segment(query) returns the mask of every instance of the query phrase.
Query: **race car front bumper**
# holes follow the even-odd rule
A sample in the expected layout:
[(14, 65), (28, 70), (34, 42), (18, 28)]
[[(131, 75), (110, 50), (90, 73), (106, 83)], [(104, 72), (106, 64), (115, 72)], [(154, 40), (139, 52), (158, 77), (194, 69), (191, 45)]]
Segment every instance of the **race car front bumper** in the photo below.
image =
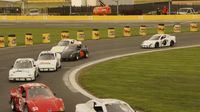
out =
[(151, 45), (147, 45), (143, 44), (140, 46), (143, 48), (153, 48), (155, 47)]
[(55, 71), (56, 70), (56, 66), (50, 65), (39, 65), (39, 70), (42, 71)]
[(13, 76), (9, 76), (9, 80), (12, 81), (31, 81), (35, 79), (34, 76), (21, 77)]

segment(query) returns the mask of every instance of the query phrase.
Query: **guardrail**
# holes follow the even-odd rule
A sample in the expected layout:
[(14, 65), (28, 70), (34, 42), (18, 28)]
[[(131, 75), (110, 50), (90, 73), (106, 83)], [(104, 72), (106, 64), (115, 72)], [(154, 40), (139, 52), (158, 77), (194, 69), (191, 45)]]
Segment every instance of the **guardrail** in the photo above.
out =
[(160, 20), (167, 21), (169, 20), (178, 21), (191, 20), (189, 21), (196, 20), (200, 20), (200, 15), (139, 15), (137, 16), (0, 16), (0, 21), (158, 21)]

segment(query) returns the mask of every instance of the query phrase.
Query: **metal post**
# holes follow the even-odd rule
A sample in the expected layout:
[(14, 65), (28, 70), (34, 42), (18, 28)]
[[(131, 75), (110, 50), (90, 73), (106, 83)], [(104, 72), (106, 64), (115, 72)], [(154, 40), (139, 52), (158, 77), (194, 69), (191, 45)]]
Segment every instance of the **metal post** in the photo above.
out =
[(117, 4), (117, 15), (119, 15), (119, 0), (115, 0), (115, 1)]
[(70, 0), (70, 11), (69, 13), (71, 16), (72, 12), (72, 2)]
[(168, 5), (168, 12), (170, 16), (171, 13), (171, 0), (169, 0)]
[(22, 15), (26, 14), (25, 13), (25, 5), (24, 0), (22, 0)]
[[(72, 4), (71, 0), (69, 2), (70, 4), (69, 11), (69, 15), (73, 14), (72, 13)], [(66, 4), (66, 6), (68, 6), (67, 1), (68, 3), (68, 0), (65, 0)]]
[(119, 1), (118, 0), (116, 1), (117, 3), (117, 15), (119, 15)]

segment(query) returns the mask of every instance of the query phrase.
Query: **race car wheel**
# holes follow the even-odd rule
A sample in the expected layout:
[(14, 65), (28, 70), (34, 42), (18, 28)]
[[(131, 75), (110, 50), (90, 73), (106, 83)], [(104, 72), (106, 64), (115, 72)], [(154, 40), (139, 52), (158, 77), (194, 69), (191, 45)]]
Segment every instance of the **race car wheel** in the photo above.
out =
[(15, 104), (13, 99), (11, 99), (10, 104), (10, 108), (13, 110), (11, 111), (16, 111), (16, 109)]
[(26, 105), (24, 105), (23, 112), (29, 112), (28, 106)]
[(155, 43), (155, 48), (159, 48), (159, 43)]
[(33, 79), (33, 81), (35, 81), (37, 76), (36, 77), (36, 73), (35, 72)]
[(175, 43), (173, 42), (175, 41), (171, 41), (170, 44), (171, 47), (173, 47)]
[(85, 58), (88, 58), (89, 57), (89, 53), (87, 52), (85, 52)]
[(79, 56), (78, 53), (75, 57), (75, 60), (79, 60)]

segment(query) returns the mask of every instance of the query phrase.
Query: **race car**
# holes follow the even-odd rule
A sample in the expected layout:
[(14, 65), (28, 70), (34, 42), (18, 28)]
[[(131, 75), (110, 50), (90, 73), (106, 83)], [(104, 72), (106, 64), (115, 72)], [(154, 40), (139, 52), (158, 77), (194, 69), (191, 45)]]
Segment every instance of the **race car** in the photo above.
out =
[(17, 59), (12, 67), (9, 72), (9, 77), (7, 78), (11, 81), (29, 81), (36, 80), (36, 77), (40, 75), (39, 74), (38, 68), (35, 63), (34, 59), (30, 58), (21, 58)]
[(39, 68), (39, 71), (57, 71), (58, 68), (61, 68), (61, 55), (58, 53), (57, 53), (50, 51), (42, 51), (39, 55), (37, 60), (37, 64)]
[(61, 54), (62, 61), (69, 60), (78, 60), (82, 58), (88, 58), (89, 56), (89, 52), (87, 46), (80, 44), (72, 44), (68, 46), (69, 47), (65, 49)]
[(12, 88), (10, 91), (10, 102), (9, 100), (10, 108), (15, 112), (63, 112), (65, 111), (65, 107), (62, 99), (60, 98), (55, 97), (51, 90), (45, 84), (39, 83), (26, 83), (28, 84), (23, 84), (17, 87)]
[(68, 46), (72, 44), (76, 44), (80, 45), (83, 43), (80, 41), (78, 41), (74, 39), (64, 39), (62, 40), (55, 46), (51, 48), (51, 51), (58, 53), (60, 53), (61, 54), (64, 50), (68, 48)]
[(98, 101), (96, 100), (91, 100), (83, 104), (78, 104), (77, 103), (76, 108), (75, 112), (137, 112), (131, 108), (128, 104), (123, 101), (115, 99), (99, 99)]
[(153, 35), (150, 39), (144, 41), (141, 45), (142, 48), (156, 48), (170, 46), (172, 47), (173, 46), (176, 44), (176, 37), (174, 36), (172, 36), (168, 34), (157, 34)]

